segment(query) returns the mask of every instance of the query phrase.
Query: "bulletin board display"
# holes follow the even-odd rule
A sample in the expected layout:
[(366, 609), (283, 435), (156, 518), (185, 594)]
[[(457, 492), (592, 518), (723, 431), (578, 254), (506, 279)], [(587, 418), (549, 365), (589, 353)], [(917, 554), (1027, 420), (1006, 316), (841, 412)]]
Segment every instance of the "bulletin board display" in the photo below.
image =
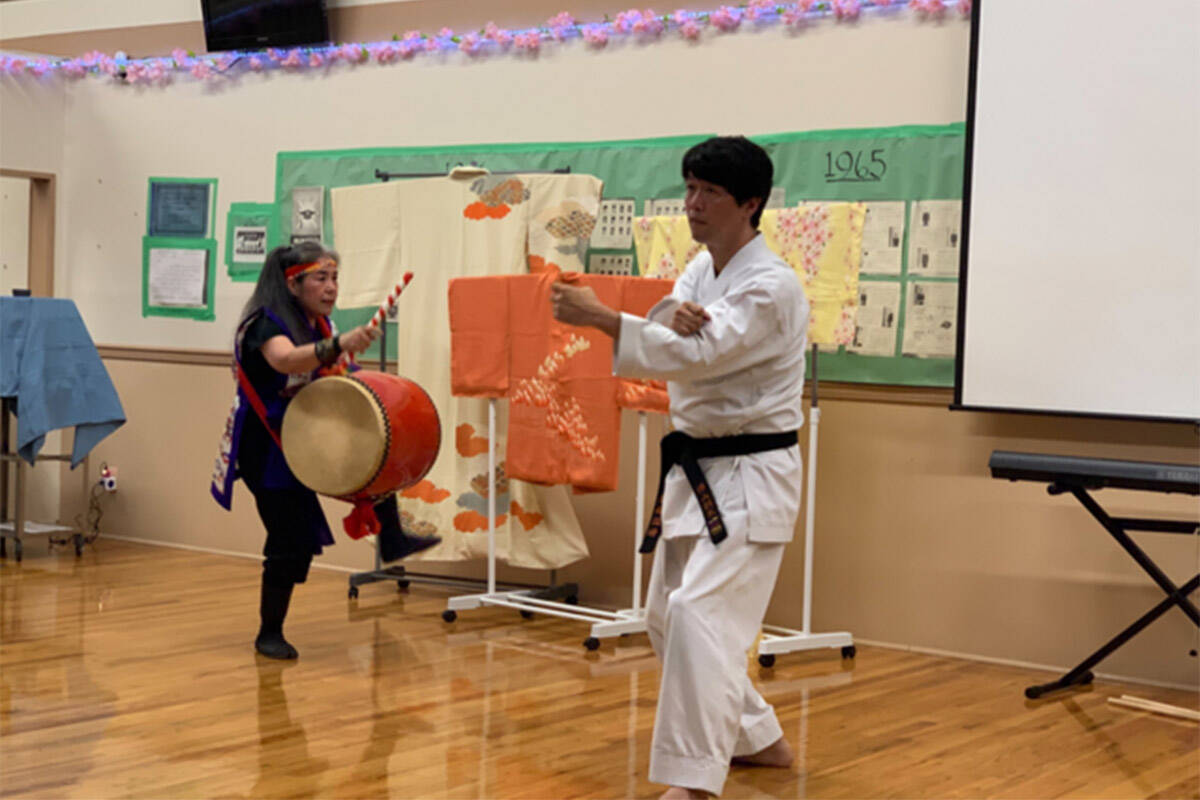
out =
[(217, 245), (215, 240), (189, 237), (159, 237), (145, 236), (143, 240), (142, 271), (142, 317), (170, 317), (208, 322), (215, 320), (213, 296), (216, 272)]
[(231, 203), (226, 219), (224, 259), (228, 276), (235, 282), (256, 282), (268, 251), (268, 244), (271, 239), (269, 229), (275, 216), (273, 203)]
[[(859, 328), (853, 344), (820, 353), (821, 379), (847, 382), (940, 387), (953, 386), (959, 230), (965, 126), (959, 123), (781, 133), (750, 137), (768, 150), (775, 166), (773, 207), (826, 200), (867, 203), (863, 266), (860, 276)], [(626, 214), (675, 213), (683, 198), (682, 157), (691, 146), (709, 137), (705, 134), (653, 139), (283, 152), (277, 155), (274, 213), (270, 221), (268, 248), (310, 238), (335, 248), (329, 189), (379, 182), (376, 172), (422, 176), (444, 174), (457, 165), (478, 165), (494, 171), (563, 171), (593, 175), (604, 181), (602, 212), (586, 261), (590, 271), (639, 274), (635, 249), (623, 239)], [(367, 321), (374, 309), (336, 310), (334, 319), (342, 330)]]

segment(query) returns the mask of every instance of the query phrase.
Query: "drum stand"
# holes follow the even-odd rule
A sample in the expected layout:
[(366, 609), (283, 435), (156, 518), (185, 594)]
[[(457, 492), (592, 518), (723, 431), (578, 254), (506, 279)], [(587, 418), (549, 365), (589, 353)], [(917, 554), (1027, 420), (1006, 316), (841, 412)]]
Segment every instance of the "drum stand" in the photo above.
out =
[[(465, 591), (479, 590), (485, 585), (478, 579), (412, 572), (400, 564), (384, 567), (380, 550), (376, 545), (374, 570), (350, 574), (348, 593), (350, 600), (359, 597), (359, 586), (384, 581), (395, 581), (399, 590), (407, 589), (411, 583), (422, 583), (442, 586)], [(563, 598), (572, 603), (577, 596), (578, 588), (576, 583), (557, 585), (555, 571), (551, 570), (550, 586), (533, 586), (526, 584), (506, 583), (501, 585), (508, 590), (528, 592), (531, 598)], [(387, 326), (385, 321), (380, 327), (380, 371), (387, 373)], [(492, 542), (493, 534), (489, 527), (489, 580), (487, 584), (489, 595), (495, 591), (493, 546)], [(491, 458), (492, 472), (494, 476), (494, 458)], [(494, 504), (489, 496), (489, 509)], [(490, 515), (489, 519), (493, 520), (495, 515)]]
[(507, 607), (519, 610), (523, 617), (530, 618), (535, 613), (591, 623), (591, 632), (582, 644), (589, 650), (597, 650), (601, 638), (646, 631), (645, 611), (641, 604), (642, 562), (638, 549), (645, 509), (645, 459), (647, 420), (645, 411), (638, 414), (638, 476), (634, 541), (633, 584), (632, 608), (616, 611), (580, 606), (575, 594), (567, 595), (564, 602), (555, 602), (528, 590), (498, 592), (495, 577), (496, 560), (495, 555), (495, 473), (496, 399), (488, 399), (488, 472), (491, 482), (488, 495), (488, 580), (486, 593), (451, 597), (442, 616), (446, 622), (456, 621), (458, 611), (487, 606)]

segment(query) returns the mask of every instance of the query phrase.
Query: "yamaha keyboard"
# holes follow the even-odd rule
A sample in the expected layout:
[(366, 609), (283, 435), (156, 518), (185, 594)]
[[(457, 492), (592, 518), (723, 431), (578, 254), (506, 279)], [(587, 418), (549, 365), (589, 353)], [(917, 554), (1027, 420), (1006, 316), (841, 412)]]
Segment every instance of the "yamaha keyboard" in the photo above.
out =
[(1020, 480), (1082, 486), (1089, 489), (1116, 488), (1200, 495), (1200, 466), (1191, 465), (1049, 455), (999, 451), (994, 451), (989, 461), (992, 476), (999, 479)]
[(1200, 628), (1200, 611), (1188, 596), (1200, 589), (1200, 573), (1178, 587), (1129, 535), (1129, 531), (1146, 531), (1162, 533), (1200, 534), (1200, 521), (1127, 518), (1111, 517), (1088, 492), (1106, 488), (1200, 495), (1200, 466), (1190, 465), (994, 451), (988, 461), (992, 476), (999, 479), (1048, 483), (1049, 494), (1072, 494), (1113, 538), (1146, 572), (1168, 596), (1057, 681), (1025, 688), (1025, 696), (1033, 700), (1045, 693), (1093, 682), (1092, 668), (1175, 605)]

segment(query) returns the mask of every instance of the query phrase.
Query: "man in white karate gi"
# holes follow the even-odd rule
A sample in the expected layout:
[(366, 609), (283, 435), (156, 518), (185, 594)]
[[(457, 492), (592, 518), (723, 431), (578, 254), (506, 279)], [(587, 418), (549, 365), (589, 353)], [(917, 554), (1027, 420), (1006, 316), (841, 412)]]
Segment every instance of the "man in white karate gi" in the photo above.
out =
[(795, 759), (773, 710), (756, 691), (747, 675), (747, 652), (757, 637), (778, 573), (785, 543), (791, 541), (801, 501), (802, 461), (796, 434), (804, 421), (801, 408), (809, 305), (795, 271), (768, 248), (756, 228), (772, 185), (773, 167), (764, 149), (741, 137), (716, 137), (695, 146), (684, 156), (685, 206), (693, 238), (708, 247), (690, 263), (668, 296), (643, 319), (609, 309), (588, 288), (556, 284), (552, 298), (555, 318), (567, 323), (598, 328), (614, 338), (614, 373), (623, 376), (667, 379), (674, 432), (663, 439), (663, 467), (658, 500), (641, 551), (650, 552), (658, 544), (647, 601), (648, 633), (663, 666), (650, 764), (650, 780), (670, 786), (662, 798), (704, 797), (720, 794), (731, 763), (786, 767)]

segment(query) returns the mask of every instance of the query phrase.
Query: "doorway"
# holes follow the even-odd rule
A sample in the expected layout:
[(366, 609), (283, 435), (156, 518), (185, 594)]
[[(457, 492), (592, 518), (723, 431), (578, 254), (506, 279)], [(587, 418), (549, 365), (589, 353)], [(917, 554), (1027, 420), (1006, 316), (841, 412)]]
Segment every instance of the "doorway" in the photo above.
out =
[(54, 293), (54, 248), (56, 180), (54, 174), (4, 168), (0, 168), (0, 234), (0, 295), (10, 296), (13, 289), (29, 289), (34, 297), (51, 297)]

